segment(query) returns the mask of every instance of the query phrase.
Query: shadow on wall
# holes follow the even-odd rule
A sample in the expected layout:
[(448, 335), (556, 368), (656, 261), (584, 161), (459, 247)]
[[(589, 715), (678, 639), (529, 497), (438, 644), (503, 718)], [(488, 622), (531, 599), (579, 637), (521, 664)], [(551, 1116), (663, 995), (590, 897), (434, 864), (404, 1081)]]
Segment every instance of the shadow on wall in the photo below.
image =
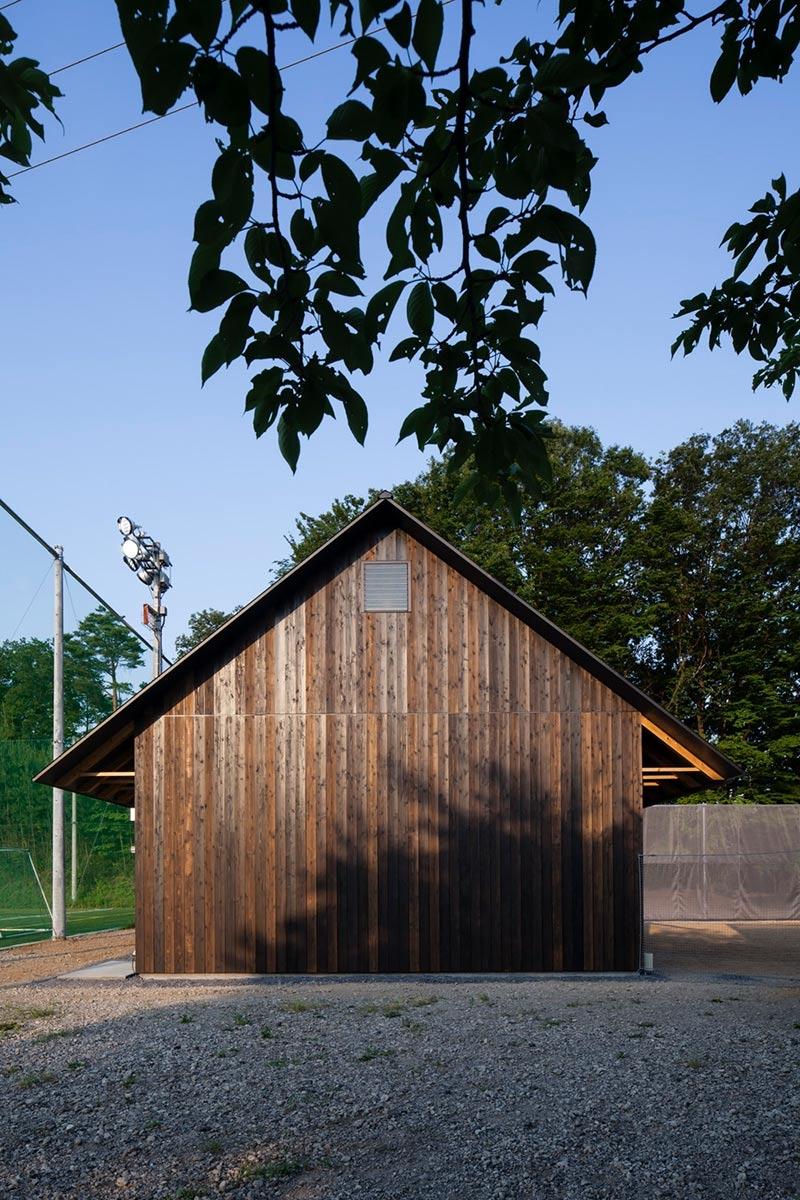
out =
[(635, 812), (626, 811), (607, 780), (581, 787), (581, 761), (559, 765), (556, 787), (548, 776), (550, 764), (536, 754), (531, 736), (531, 753), (516, 754), (513, 774), (500, 766), (498, 754), (462, 747), (463, 763), (450, 759), (450, 779), (407, 769), (408, 751), (387, 756), (383, 781), (367, 781), (367, 769), (345, 750), (334, 763), (323, 760), (327, 778), (318, 785), (311, 770), (304, 778), (280, 764), (280, 786), (266, 786), (259, 763), (238, 787), (228, 779), (207, 802), (188, 796), (193, 836), (204, 848), (203, 861), (181, 858), (183, 827), (156, 874), (151, 918), (140, 896), (136, 960), (142, 972), (364, 973), (636, 970), (639, 919), (637, 873)]

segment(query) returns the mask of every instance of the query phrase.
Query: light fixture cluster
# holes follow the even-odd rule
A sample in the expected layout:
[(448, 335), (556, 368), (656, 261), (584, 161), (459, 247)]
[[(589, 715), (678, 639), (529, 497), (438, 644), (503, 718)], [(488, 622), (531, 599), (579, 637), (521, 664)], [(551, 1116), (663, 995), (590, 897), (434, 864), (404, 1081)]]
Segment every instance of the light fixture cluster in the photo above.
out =
[(158, 592), (164, 594), (171, 586), (170, 573), (171, 561), (168, 555), (157, 542), (148, 535), (127, 516), (120, 516), (117, 522), (118, 528), (123, 537), (121, 548), (124, 562), (146, 586), (157, 588)]

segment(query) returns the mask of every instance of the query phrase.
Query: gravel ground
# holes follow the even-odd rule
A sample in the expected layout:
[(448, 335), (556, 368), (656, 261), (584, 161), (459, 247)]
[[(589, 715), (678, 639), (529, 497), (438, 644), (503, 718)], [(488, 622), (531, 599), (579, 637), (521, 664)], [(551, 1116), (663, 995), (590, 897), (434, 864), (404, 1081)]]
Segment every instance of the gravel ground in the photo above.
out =
[(800, 987), (784, 981), (452, 979), (272, 981), (240, 986), (147, 983), (39, 983), (0, 989), (0, 1195), (4, 1197), (184, 1200), (223, 1194), (241, 1200), (265, 1196), (326, 1200), (445, 1200), (459, 1198), (726, 1197), (793, 1198), (800, 1196)]

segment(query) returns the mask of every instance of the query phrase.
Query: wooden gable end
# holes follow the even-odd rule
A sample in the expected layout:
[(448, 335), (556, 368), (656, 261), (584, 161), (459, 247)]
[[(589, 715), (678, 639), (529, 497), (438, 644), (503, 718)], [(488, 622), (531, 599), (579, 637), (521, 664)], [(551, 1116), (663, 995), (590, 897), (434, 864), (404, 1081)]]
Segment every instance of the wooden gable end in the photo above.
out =
[[(368, 535), (349, 548), (336, 567), (306, 583), (300, 591), (267, 616), (253, 622), (223, 654), (205, 666), (202, 677), (188, 676), (165, 695), (160, 712), (166, 715), (249, 715), (422, 713), (436, 714), (581, 712), (616, 713), (635, 711), (624, 699), (407, 532), (397, 529)], [(364, 612), (363, 564), (372, 561), (401, 561), (409, 563), (410, 603), (409, 612)]]

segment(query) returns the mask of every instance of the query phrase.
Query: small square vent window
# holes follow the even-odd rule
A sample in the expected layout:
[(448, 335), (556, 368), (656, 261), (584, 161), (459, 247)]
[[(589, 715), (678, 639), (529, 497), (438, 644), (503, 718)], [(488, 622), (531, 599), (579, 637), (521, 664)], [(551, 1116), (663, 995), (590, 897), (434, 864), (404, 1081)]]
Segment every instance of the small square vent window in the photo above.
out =
[(364, 611), (372, 612), (409, 611), (409, 564), (405, 561), (375, 561), (364, 564)]

